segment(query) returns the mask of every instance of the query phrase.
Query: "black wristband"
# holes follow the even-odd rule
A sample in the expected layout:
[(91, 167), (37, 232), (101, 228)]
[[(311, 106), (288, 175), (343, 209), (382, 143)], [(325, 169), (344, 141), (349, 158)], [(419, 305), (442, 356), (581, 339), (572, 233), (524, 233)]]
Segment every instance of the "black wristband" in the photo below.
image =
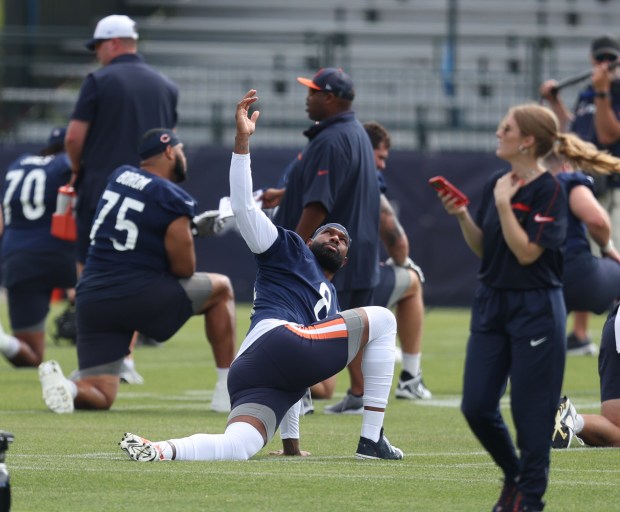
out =
[(610, 93), (606, 91), (595, 91), (594, 96), (597, 98), (606, 98), (610, 96)]

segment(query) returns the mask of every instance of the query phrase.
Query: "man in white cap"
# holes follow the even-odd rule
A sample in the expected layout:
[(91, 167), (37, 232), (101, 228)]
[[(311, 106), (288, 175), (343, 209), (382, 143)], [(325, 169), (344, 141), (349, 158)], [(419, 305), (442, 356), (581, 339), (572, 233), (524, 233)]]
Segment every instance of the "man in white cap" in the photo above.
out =
[(141, 136), (150, 129), (158, 127), (173, 129), (177, 123), (178, 87), (167, 78), (146, 64), (137, 53), (138, 34), (135, 21), (127, 16), (114, 14), (106, 17), (98, 22), (92, 38), (85, 43), (86, 48), (95, 53), (102, 67), (88, 75), (83, 84), (68, 127), (65, 142), (66, 151), (71, 161), (74, 181), (78, 194), (77, 208), (78, 238), (78, 271), (83, 267), (90, 242), (89, 235), (97, 204), (111, 172), (123, 164), (138, 166), (140, 161), (137, 149)]

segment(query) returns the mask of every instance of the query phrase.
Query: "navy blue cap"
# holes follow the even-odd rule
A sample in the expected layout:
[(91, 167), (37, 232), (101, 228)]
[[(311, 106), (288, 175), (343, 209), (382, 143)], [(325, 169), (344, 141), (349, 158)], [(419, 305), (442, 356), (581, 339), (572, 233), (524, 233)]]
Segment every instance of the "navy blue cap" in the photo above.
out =
[(351, 239), (349, 233), (345, 227), (338, 223), (328, 223), (321, 226), (313, 233), (312, 239), (317, 238), (315, 237), (328, 228), (334, 228), (344, 233), (348, 241), (349, 245), (351, 244)]
[(340, 98), (349, 100), (353, 100), (355, 95), (353, 80), (340, 68), (329, 67), (320, 69), (311, 79), (301, 77), (297, 77), (298, 82), (312, 89), (331, 93)]
[(173, 147), (181, 143), (181, 141), (173, 130), (162, 128), (155, 128), (146, 132), (143, 136), (138, 147), (138, 153), (142, 160), (145, 160), (153, 156), (165, 151), (166, 147), (171, 146)]
[(609, 35), (606, 35), (593, 40), (591, 44), (591, 52), (593, 57), (598, 57), (604, 55), (609, 55), (613, 56), (618, 57), (620, 53), (620, 45), (616, 39)]
[(66, 127), (56, 127), (52, 129), (47, 142), (48, 146), (59, 145), (64, 145), (64, 141), (66, 133)]

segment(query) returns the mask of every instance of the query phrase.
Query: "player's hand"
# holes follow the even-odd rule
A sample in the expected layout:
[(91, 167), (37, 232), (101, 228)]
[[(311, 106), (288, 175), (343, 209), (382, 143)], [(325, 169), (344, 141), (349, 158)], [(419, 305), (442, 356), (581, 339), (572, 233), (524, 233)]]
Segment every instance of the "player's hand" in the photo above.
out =
[(609, 64), (606, 62), (602, 62), (604, 63), (597, 64), (593, 67), (592, 80), (592, 86), (595, 91), (609, 91), (611, 86), (611, 73), (609, 70)]
[(234, 217), (229, 217), (221, 218), (219, 214), (219, 210), (208, 210), (196, 216), (192, 219), (191, 226), (192, 234), (195, 236), (204, 237), (219, 234), (224, 228), (229, 219)]
[(548, 101), (552, 101), (557, 99), (558, 91), (557, 86), (558, 88), (558, 81), (554, 79), (549, 79), (542, 83), (539, 90), (540, 96), (544, 99)]
[(259, 111), (253, 112), (251, 116), (248, 116), (250, 106), (259, 99), (256, 95), (257, 91), (252, 88), (237, 105), (236, 114), (236, 127), (238, 136), (250, 136), (254, 133), (259, 115)]
[(258, 199), (262, 202), (262, 208), (267, 209), (274, 208), (279, 205), (283, 196), (285, 192), (284, 188), (279, 189), (273, 188), (267, 188), (263, 193)]

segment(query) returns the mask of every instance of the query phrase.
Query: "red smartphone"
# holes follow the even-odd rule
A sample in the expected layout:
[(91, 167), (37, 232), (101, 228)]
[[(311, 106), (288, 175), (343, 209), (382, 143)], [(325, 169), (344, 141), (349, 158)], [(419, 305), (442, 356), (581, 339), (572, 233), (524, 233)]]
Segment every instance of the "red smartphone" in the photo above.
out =
[(429, 184), (438, 191), (443, 191), (447, 192), (450, 196), (457, 199), (455, 206), (469, 205), (469, 198), (462, 192), (450, 182), (442, 176), (436, 176), (429, 179)]

